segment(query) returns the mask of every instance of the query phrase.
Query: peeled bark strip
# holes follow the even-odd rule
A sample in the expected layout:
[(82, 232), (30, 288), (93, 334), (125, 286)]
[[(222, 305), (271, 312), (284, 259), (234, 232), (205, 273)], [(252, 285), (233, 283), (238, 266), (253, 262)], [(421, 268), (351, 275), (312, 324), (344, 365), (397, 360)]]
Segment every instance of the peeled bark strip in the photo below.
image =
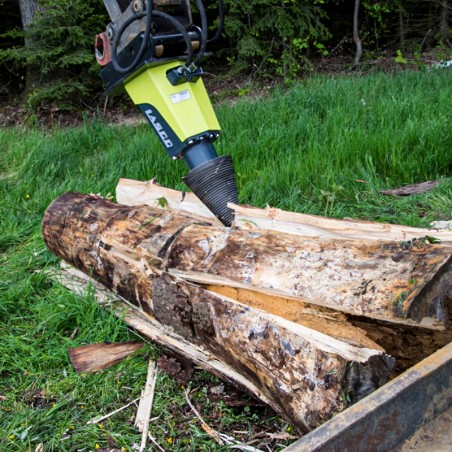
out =
[[(150, 322), (155, 320), (194, 346), (200, 347), (235, 370), (247, 387), (255, 388), (255, 393), (285, 417), (302, 433), (314, 428), (345, 407), (348, 401), (358, 400), (384, 383), (393, 364), (393, 359), (389, 357), (377, 346), (373, 349), (348, 343), (303, 325), (303, 318), (296, 323), (239, 302), (168, 274), (161, 266), (171, 253), (172, 244), (188, 229), (195, 226), (205, 228), (188, 217), (146, 207), (137, 208), (116, 205), (99, 197), (68, 193), (55, 200), (46, 212), (43, 222), (43, 235), (49, 247), (64, 259), (97, 279), (125, 298)], [(342, 322), (334, 318), (330, 321), (338, 325)], [(359, 329), (354, 329), (357, 334), (362, 334)]]

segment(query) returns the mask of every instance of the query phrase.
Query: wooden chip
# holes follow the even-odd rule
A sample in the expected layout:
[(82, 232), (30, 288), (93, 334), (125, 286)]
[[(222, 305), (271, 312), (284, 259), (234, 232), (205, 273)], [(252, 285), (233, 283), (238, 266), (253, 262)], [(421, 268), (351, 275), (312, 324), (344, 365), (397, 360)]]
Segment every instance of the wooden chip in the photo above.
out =
[(92, 373), (112, 366), (133, 353), (144, 345), (143, 343), (131, 342), (125, 343), (103, 343), (91, 344), (73, 348), (69, 348), (69, 354), (73, 367), (77, 373)]

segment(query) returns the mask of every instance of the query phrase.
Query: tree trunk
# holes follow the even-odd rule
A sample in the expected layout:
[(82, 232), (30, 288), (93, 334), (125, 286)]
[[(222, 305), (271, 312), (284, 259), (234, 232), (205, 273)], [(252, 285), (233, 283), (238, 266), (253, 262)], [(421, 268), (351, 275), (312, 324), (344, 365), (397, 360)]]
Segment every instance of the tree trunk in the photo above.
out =
[[(36, 13), (43, 10), (42, 6), (35, 0), (19, 0), (19, 5), (20, 11), (23, 30), (26, 33), (32, 24), (34, 20)], [(25, 101), (29, 95), (40, 82), (40, 73), (34, 65), (28, 65), (26, 69), (26, 79), (24, 92), (22, 94)], [(26, 47), (31, 45), (32, 43), (26, 34), (24, 41)]]
[[(171, 328), (181, 339), (204, 349), (214, 357), (229, 366), (247, 382), (246, 387), (255, 388), (254, 392), (292, 423), (301, 432), (309, 431), (346, 407), (347, 403), (358, 400), (385, 382), (394, 361), (360, 331), (348, 323), (342, 316), (320, 310), (318, 317), (305, 303), (291, 299), (292, 307), (282, 298), (267, 311), (263, 310), (268, 302), (251, 292), (233, 297), (222, 295), (224, 289), (213, 286), (206, 287), (192, 283), (188, 278), (171, 275), (171, 262), (178, 259), (183, 241), (191, 248), (193, 231), (211, 232), (208, 240), (212, 239), (210, 251), (215, 251), (215, 239), (233, 232), (229, 229), (208, 226), (190, 217), (177, 214), (167, 209), (160, 210), (149, 207), (131, 207), (118, 205), (96, 196), (67, 193), (56, 199), (46, 211), (43, 222), (43, 236), (50, 249), (65, 260), (101, 282), (132, 304), (150, 322), (157, 321), (165, 328)], [(240, 259), (244, 252), (235, 246), (236, 253), (229, 256), (231, 263)], [(206, 247), (199, 242), (194, 252), (194, 262), (200, 250)], [(289, 318), (295, 311), (298, 318)], [(178, 251), (173, 255), (174, 244)], [(237, 231), (248, 236), (249, 232)]]
[(440, 43), (445, 46), (450, 45), (450, 37), (449, 16), (449, 12), (452, 7), (450, 4), (449, 0), (441, 0), (440, 6), (441, 8), (440, 20), (439, 29), (439, 35)]
[(359, 16), (360, 0), (355, 0), (354, 8), (353, 23), (353, 38), (355, 43), (356, 49), (354, 59), (354, 66), (357, 67), (361, 64), (362, 50), (362, 44), (361, 40), (359, 36)]
[(399, 23), (399, 40), (400, 48), (402, 52), (405, 51), (405, 19), (404, 21), (405, 11), (402, 2), (397, 2), (398, 11)]
[(36, 12), (42, 9), (38, 2), (34, 0), (19, 0), (19, 6), (20, 10), (23, 29), (26, 30), (32, 23), (34, 19)]

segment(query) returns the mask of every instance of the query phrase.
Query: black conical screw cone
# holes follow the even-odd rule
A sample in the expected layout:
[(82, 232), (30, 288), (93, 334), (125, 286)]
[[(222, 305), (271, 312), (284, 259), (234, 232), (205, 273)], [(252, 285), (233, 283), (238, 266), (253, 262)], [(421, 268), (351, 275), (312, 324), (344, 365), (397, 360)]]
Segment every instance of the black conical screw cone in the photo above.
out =
[(231, 156), (221, 156), (208, 161), (192, 169), (183, 179), (184, 182), (194, 193), (214, 214), (224, 225), (230, 227), (234, 218), (234, 211), (226, 206), (229, 201), (238, 205), (238, 197), (233, 165)]

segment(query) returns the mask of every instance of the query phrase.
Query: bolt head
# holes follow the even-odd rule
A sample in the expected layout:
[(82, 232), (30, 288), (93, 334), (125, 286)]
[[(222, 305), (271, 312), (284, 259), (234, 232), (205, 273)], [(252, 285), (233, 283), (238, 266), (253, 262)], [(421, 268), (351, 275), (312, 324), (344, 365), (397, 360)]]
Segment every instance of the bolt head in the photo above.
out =
[(114, 33), (115, 35), (113, 27), (110, 25), (108, 25), (106, 30), (107, 36), (110, 42), (112, 39), (113, 41)]
[(134, 11), (138, 13), (139, 12), (143, 11), (144, 7), (143, 2), (140, 0), (135, 0), (132, 6)]

